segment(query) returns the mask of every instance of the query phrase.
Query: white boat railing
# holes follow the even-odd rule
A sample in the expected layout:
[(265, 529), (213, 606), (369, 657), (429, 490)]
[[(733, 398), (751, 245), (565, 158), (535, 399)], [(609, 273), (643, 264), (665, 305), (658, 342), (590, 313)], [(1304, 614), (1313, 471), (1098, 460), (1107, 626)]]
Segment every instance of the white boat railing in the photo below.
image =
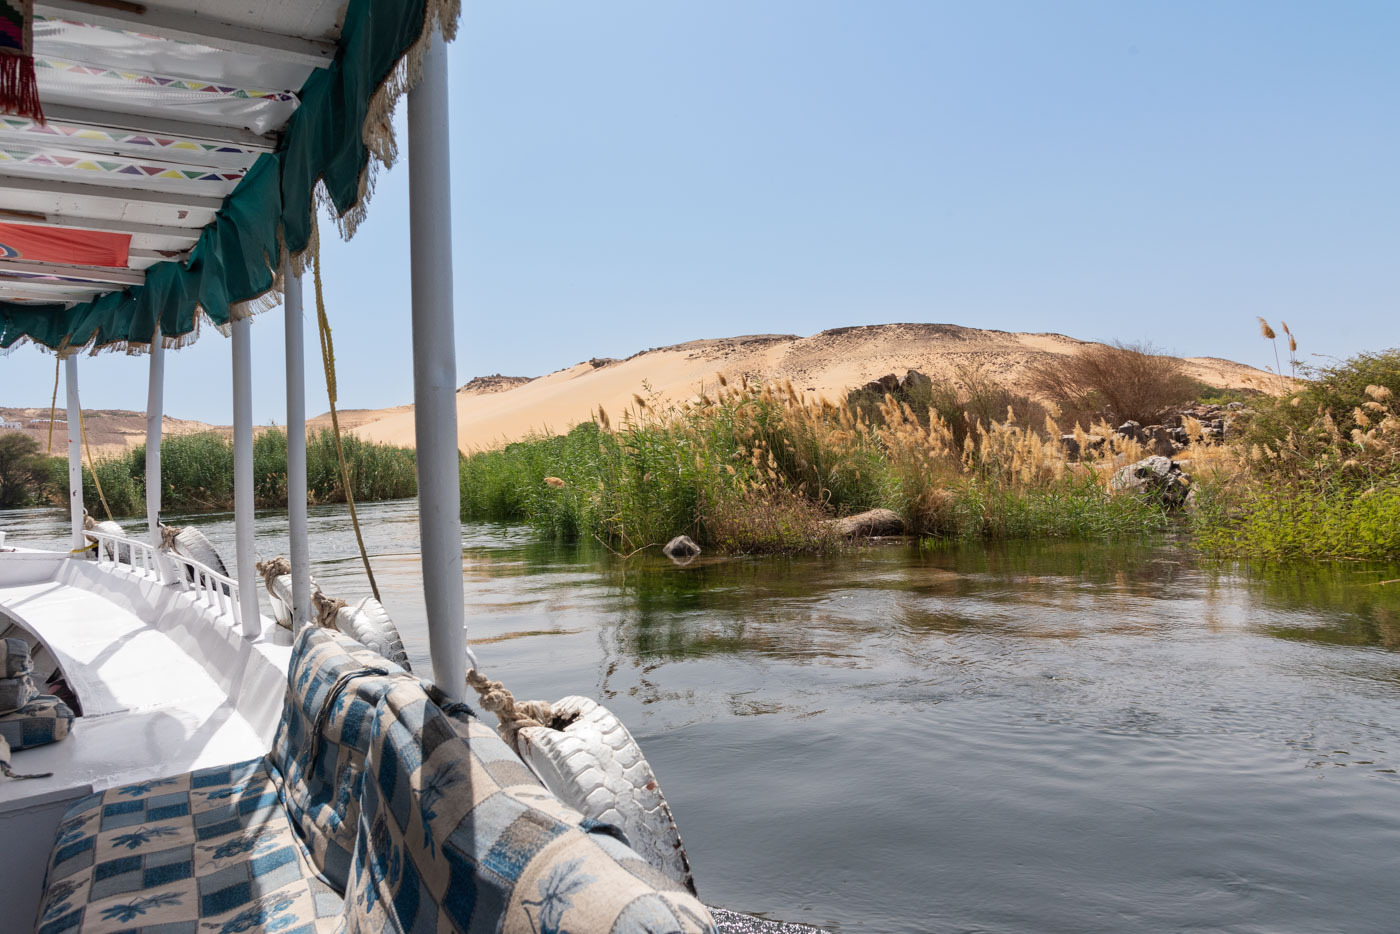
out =
[(195, 601), (215, 610), (218, 615), (237, 620), (239, 601), (239, 587), (235, 580), (197, 561), (170, 551), (161, 551), (145, 540), (93, 530), (84, 530), (84, 536), (97, 543), (95, 550), (97, 564), (126, 569), (173, 584), (191, 595)]

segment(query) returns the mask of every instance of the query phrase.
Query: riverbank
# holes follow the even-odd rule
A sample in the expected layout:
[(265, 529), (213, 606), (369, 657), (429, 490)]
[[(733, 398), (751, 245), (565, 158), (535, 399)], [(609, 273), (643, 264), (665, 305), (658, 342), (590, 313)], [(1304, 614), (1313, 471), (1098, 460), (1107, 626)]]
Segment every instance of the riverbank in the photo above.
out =
[[(1071, 384), (1061, 405), (1046, 406), (985, 380), (938, 384), (912, 377), (851, 392), (841, 404), (811, 401), (788, 385), (717, 385), (693, 403), (659, 409), (640, 394), (616, 417), (602, 409), (566, 435), (540, 436), (462, 459), (463, 519), (523, 522), (562, 540), (597, 538), (623, 554), (659, 545), (682, 533), (719, 552), (823, 552), (843, 546), (836, 519), (875, 508), (893, 510), (910, 534), (938, 539), (1113, 538), (1179, 527), (1211, 554), (1273, 558), (1324, 557), (1383, 559), (1400, 557), (1400, 424), (1391, 405), (1400, 386), (1400, 351), (1361, 356), (1280, 385), (1278, 396), (1255, 395), (1227, 431), (1179, 414), (1167, 436), (1099, 421), (1064, 433), (1051, 413), (1075, 406), (1088, 412), (1109, 393)], [(1143, 369), (1150, 379), (1121, 380), (1136, 386), (1155, 381), (1161, 392), (1136, 398), (1140, 411), (1162, 415), (1165, 399), (1187, 402), (1172, 376)], [(1124, 472), (1153, 452), (1171, 458), (1174, 493), (1155, 482), (1125, 482)]]

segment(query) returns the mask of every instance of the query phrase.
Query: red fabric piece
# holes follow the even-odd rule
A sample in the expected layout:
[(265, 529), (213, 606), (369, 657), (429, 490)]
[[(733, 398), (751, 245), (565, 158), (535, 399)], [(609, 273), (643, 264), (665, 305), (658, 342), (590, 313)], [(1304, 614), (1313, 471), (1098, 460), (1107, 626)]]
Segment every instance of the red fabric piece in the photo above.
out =
[(33, 119), (42, 125), (46, 123), (39, 97), (33, 57), (0, 54), (0, 113), (9, 113)]
[(0, 223), (0, 259), (20, 259), (37, 262), (123, 268), (128, 266), (131, 235), (105, 232)]

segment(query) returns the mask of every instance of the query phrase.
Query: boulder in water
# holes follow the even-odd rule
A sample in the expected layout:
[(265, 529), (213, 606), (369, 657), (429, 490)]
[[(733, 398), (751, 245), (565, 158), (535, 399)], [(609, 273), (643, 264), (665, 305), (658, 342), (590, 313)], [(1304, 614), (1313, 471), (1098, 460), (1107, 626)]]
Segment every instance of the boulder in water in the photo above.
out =
[(888, 509), (878, 508), (833, 521), (838, 533), (847, 538), (892, 536), (903, 535), (906, 529), (904, 521), (897, 513)]
[(668, 557), (674, 559), (690, 558), (701, 554), (701, 547), (686, 535), (679, 535), (672, 539), (663, 547), (662, 552)]

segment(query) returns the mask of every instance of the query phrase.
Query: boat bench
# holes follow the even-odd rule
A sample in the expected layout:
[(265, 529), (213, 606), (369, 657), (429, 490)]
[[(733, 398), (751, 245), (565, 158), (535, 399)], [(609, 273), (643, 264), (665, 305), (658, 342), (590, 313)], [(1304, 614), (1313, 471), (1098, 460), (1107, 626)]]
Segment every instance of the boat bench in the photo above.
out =
[(108, 789), (74, 803), (58, 826), (36, 927), (38, 934), (247, 934), (251, 932), (381, 934), (408, 932), (530, 934), (573, 932), (700, 934), (716, 930), (700, 902), (630, 849), (618, 829), (586, 820), (552, 796), (497, 735), (467, 709), (340, 633), (308, 627), (296, 639), (282, 719), (270, 754), (253, 760)]

